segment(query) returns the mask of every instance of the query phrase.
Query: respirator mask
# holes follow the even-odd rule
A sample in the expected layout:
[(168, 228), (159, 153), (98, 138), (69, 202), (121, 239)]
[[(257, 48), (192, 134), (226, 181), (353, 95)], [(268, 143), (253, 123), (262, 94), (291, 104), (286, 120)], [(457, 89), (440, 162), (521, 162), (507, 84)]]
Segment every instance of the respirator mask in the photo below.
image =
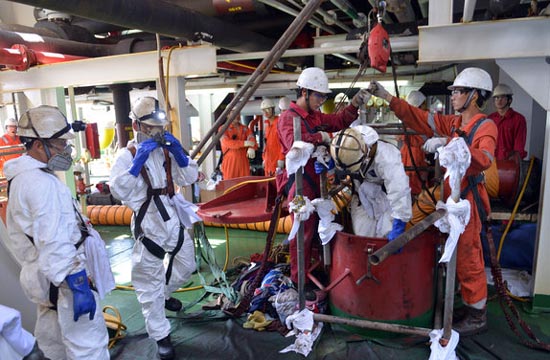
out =
[(47, 168), (52, 171), (65, 171), (69, 170), (72, 164), (73, 160), (72, 154), (73, 150), (72, 144), (67, 144), (62, 151), (52, 156), (51, 154), (50, 147), (51, 147), (57, 150), (54, 146), (50, 144), (44, 143), (45, 150), (48, 157)]
[(163, 127), (157, 126), (149, 126), (140, 124), (140, 128), (136, 134), (136, 139), (137, 143), (141, 143), (149, 139), (153, 139), (161, 145), (165, 143), (164, 134), (165, 132)]

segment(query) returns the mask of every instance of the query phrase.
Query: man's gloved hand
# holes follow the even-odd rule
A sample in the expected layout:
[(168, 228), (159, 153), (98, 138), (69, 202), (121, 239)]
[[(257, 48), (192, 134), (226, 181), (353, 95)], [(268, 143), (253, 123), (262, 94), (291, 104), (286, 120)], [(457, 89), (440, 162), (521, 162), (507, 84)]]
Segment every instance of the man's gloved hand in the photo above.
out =
[(392, 241), (404, 232), (406, 227), (406, 223), (399, 219), (394, 219), (392, 225), (392, 229), (390, 232), (387, 237), (389, 241)]
[(438, 148), (446, 145), (447, 143), (447, 138), (445, 137), (432, 137), (434, 138), (427, 139), (423, 145), (422, 148), (425, 152), (430, 153), (436, 153)]
[(369, 93), (367, 89), (360, 89), (352, 99), (351, 102), (355, 107), (359, 107), (368, 102), (372, 95), (373, 94)]
[(250, 146), (247, 150), (247, 155), (249, 159), (254, 159), (256, 154), (254, 149), (251, 147)]
[(164, 137), (165, 141), (162, 146), (168, 150), (169, 152), (173, 154), (174, 158), (179, 166), (183, 168), (188, 166), (189, 162), (189, 158), (185, 153), (181, 144), (178, 139), (174, 137), (171, 133), (165, 131)]
[(285, 167), (285, 160), (277, 160), (277, 168), (284, 169)]
[(387, 99), (388, 95), (390, 95), (388, 91), (378, 82), (374, 81), (369, 84), (368, 91), (372, 94), (376, 96), (385, 100)]
[(335, 163), (333, 159), (331, 157), (326, 166), (322, 163), (318, 161), (315, 161), (314, 164), (315, 173), (317, 174), (321, 174), (322, 172), (329, 171), (335, 168)]
[(322, 143), (329, 144), (330, 144), (331, 140), (331, 139), (330, 135), (326, 132), (322, 131), (317, 132), (322, 135)]
[(245, 142), (244, 140), (244, 147), (253, 147), (255, 146), (255, 142), (253, 141), (246, 140)]
[(73, 301), (74, 321), (76, 322), (80, 316), (89, 313), (89, 319), (93, 321), (96, 309), (96, 304), (94, 296), (89, 286), (87, 275), (85, 270), (82, 270), (74, 274), (71, 274), (66, 277), (66, 281), (73, 294)]
[(136, 177), (138, 176), (150, 153), (160, 145), (152, 138), (138, 144), (136, 153), (134, 157), (132, 165), (129, 171), (129, 173)]

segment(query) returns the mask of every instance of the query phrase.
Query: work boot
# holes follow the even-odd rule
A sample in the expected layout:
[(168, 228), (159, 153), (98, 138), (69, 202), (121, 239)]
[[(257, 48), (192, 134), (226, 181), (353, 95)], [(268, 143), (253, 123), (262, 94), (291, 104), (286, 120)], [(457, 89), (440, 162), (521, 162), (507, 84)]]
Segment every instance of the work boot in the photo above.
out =
[(45, 357), (44, 353), (42, 351), (38, 346), (38, 344), (39, 343), (35, 342), (34, 346), (30, 353), (26, 355), (23, 359), (24, 360), (49, 360), (49, 359)]
[(170, 335), (169, 335), (164, 338), (158, 341), (157, 340), (158, 349), (158, 353), (161, 360), (170, 360), (174, 359), (175, 355), (175, 351), (173, 346), (171, 342)]
[(456, 324), (464, 319), (469, 312), (467, 311), (468, 306), (464, 305), (462, 306), (454, 309), (453, 312), (453, 324)]
[(487, 320), (487, 313), (486, 308), (480, 309), (476, 309), (472, 307), (468, 306), (464, 306), (464, 311), (465, 313), (462, 319), (456, 322), (457, 323), (453, 322), (453, 329), (459, 333), (461, 337), (466, 337), (478, 334), (487, 330), (488, 329)]
[(165, 309), (176, 312), (178, 312), (181, 310), (183, 306), (180, 300), (179, 300), (175, 298), (171, 297), (169, 299), (165, 300)]

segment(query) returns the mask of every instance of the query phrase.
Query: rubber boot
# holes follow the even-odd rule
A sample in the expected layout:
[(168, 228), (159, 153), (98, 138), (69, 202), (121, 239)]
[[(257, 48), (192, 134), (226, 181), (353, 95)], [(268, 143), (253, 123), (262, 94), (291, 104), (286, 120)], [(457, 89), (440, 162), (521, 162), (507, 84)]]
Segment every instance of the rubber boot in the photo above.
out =
[(183, 306), (180, 300), (179, 300), (175, 298), (171, 297), (169, 299), (165, 300), (165, 309), (176, 312), (178, 312), (181, 310)]
[(49, 359), (45, 357), (44, 353), (42, 351), (38, 346), (38, 344), (39, 343), (35, 342), (34, 346), (30, 353), (26, 355), (23, 359), (24, 360), (49, 360)]
[(173, 346), (171, 342), (170, 335), (168, 335), (168, 336), (158, 341), (157, 340), (158, 349), (158, 353), (161, 360), (171, 360), (175, 358), (175, 351)]
[(465, 306), (465, 313), (463, 318), (457, 322), (453, 324), (453, 329), (459, 333), (461, 337), (465, 337), (475, 335), (485, 331), (488, 329), (487, 320), (487, 313), (486, 308), (481, 309), (481, 310), (473, 308), (474, 307)]

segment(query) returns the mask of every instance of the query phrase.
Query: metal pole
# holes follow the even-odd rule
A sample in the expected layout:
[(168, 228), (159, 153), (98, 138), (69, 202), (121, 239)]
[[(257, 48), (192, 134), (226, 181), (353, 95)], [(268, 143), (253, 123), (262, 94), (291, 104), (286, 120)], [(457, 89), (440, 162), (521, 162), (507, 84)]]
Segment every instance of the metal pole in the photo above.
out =
[[(454, 296), (455, 281), (456, 269), (457, 251), (456, 247), (447, 266), (446, 279), (445, 300), (443, 322), (443, 330), (444, 328), (443, 336), (441, 340), (447, 342), (451, 337), (452, 326), (453, 320)], [(444, 346), (447, 344), (441, 344)]]
[[(246, 102), (253, 94), (278, 61), (282, 55), (288, 48), (305, 25), (318, 8), (323, 0), (310, 0), (307, 4), (285, 32), (280, 38), (269, 53), (263, 60), (236, 95), (220, 115), (202, 140), (193, 151), (190, 157), (194, 158), (199, 154), (208, 140), (212, 139), (197, 161), (199, 165), (202, 163), (217, 143), (230, 124), (234, 117), (238, 115), (244, 106)], [(234, 110), (231, 118), (226, 117), (232, 110)], [(219, 127), (223, 124), (221, 130), (217, 132)]]
[[(327, 171), (323, 171), (320, 175), (320, 194), (322, 199), (329, 199), (328, 192), (328, 180)], [(324, 245), (323, 246), (323, 258), (324, 266), (328, 266), (331, 265), (331, 253), (330, 242)]]
[[(295, 240), (297, 243), (297, 256), (298, 278), (299, 310), (303, 310), (305, 306), (305, 296), (304, 292), (305, 278), (305, 274), (304, 243), (304, 230), (303, 223), (300, 222), (297, 234)], [(295, 196), (303, 196), (303, 172), (302, 174), (303, 167), (299, 167), (295, 174)], [(301, 140), (301, 118), (297, 115), (293, 120), (294, 140), (297, 141)]]
[(328, 315), (315, 313), (313, 316), (314, 320), (318, 322), (324, 322), (341, 324), (351, 326), (385, 331), (406, 334), (417, 335), (425, 337), (429, 337), (429, 333), (433, 330), (428, 328), (415, 327), (397, 324), (385, 323), (366, 320), (344, 318)]
[(417, 236), (438, 220), (446, 215), (447, 213), (446, 209), (439, 209), (432, 213), (415, 225), (392, 241), (385, 245), (369, 256), (369, 262), (374, 265), (378, 265), (395, 252)]

